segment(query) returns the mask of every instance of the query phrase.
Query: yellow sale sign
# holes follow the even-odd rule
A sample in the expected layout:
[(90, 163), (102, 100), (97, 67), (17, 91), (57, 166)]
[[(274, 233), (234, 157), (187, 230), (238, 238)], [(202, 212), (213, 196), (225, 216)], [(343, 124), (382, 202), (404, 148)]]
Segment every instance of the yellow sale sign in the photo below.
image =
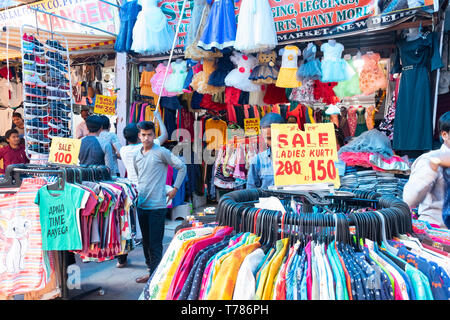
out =
[(260, 119), (258, 118), (247, 118), (249, 119), (244, 119), (244, 127), (245, 135), (250, 135), (248, 136), (255, 135), (259, 135), (260, 125)]
[(271, 136), (272, 158), (275, 176), (274, 175), (275, 186), (323, 183), (329, 182), (334, 184), (337, 189), (340, 185), (339, 174), (334, 162), (338, 160), (336, 140), (333, 123), (319, 123), (317, 124), (305, 124), (305, 131), (301, 131), (296, 124), (272, 124), (271, 129)]
[(81, 139), (59, 138), (53, 138), (51, 144), (49, 158), (49, 162), (57, 164), (72, 165), (77, 165), (81, 144)]
[(116, 112), (115, 107), (116, 97), (113, 97), (101, 95), (96, 95), (94, 110), (94, 113), (102, 114), (107, 115), (115, 115)]

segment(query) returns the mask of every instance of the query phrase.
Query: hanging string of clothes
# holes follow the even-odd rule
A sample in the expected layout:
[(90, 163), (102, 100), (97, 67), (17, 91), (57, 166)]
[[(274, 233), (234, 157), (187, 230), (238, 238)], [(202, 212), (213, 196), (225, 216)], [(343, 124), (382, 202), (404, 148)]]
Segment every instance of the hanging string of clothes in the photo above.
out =
[(141, 299), (216, 300), (246, 299), (253, 300), (428, 300), (449, 298), (448, 259), (434, 251), (424, 248), (414, 233), (409, 209), (403, 201), (393, 197), (383, 197), (373, 192), (342, 193), (327, 197), (312, 192), (253, 190), (230, 192), (221, 198), (217, 211), (217, 224), (181, 229), (170, 244), (162, 261), (144, 290)]

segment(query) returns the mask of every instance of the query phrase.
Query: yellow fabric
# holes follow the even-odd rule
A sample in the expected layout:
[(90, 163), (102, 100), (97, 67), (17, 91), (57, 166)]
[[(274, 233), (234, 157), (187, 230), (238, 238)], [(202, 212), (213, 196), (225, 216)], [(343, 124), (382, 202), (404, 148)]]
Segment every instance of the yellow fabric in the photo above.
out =
[(296, 74), (298, 69), (296, 68), (281, 68), (279, 72), (279, 73), (276, 84), (277, 87), (286, 88), (294, 88), (299, 87), (303, 84), (301, 82), (297, 80)]
[(310, 107), (306, 108), (308, 109), (309, 118), (311, 122), (312, 123), (316, 123), (315, 118), (314, 120), (313, 109)]
[(231, 300), (233, 295), (235, 285), (238, 272), (243, 261), (249, 254), (261, 246), (259, 242), (256, 242), (251, 244), (242, 246), (231, 252), (223, 262), (219, 271), (215, 279), (207, 296), (207, 300)]
[[(159, 123), (155, 117), (154, 119), (154, 112), (156, 109), (156, 105), (149, 105), (145, 106), (145, 121), (150, 121), (154, 122), (155, 126), (155, 131), (156, 137), (160, 136), (160, 128)], [(156, 104), (156, 101), (155, 102)]]
[(215, 120), (211, 118), (211, 119), (206, 120), (205, 125), (205, 136), (207, 145), (207, 149), (212, 150), (217, 150), (221, 148), (226, 142), (227, 136), (226, 132), (227, 128), (227, 123), (222, 120)]
[(263, 294), (262, 296), (262, 300), (270, 300), (272, 296), (272, 293), (275, 281), (275, 277), (278, 273), (279, 270), (282, 263), (282, 261), (286, 253), (288, 242), (288, 238), (276, 241), (282, 243), (282, 248), (278, 253), (272, 260), (273, 261), (270, 267), (266, 281), (266, 286), (265, 284)]
[(140, 86), (140, 95), (151, 97), (154, 99), (154, 102), (155, 106), (158, 100), (158, 95), (154, 93), (152, 89), (150, 79), (155, 75), (155, 71), (146, 71), (144, 70), (141, 75)]
[(162, 282), (160, 290), (155, 300), (165, 300), (173, 278), (180, 262), (184, 255), (187, 249), (189, 248), (198, 241), (206, 238), (212, 235), (209, 234), (202, 236), (194, 239), (188, 240), (184, 243), (182, 245), (168, 271), (164, 281)]
[(276, 250), (274, 254), (272, 256), (269, 262), (264, 266), (262, 271), (261, 272), (260, 281), (259, 279), (258, 286), (256, 292), (255, 299), (260, 301), (263, 297), (264, 291), (266, 285), (266, 281), (268, 277), (271, 266), (275, 259), (278, 255), (281, 250), (283, 245), (281, 241), (277, 241), (276, 244)]

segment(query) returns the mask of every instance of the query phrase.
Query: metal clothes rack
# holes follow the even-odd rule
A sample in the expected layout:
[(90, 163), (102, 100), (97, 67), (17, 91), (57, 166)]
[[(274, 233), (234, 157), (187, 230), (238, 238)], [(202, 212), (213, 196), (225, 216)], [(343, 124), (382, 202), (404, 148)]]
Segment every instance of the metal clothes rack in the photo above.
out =
[[(112, 180), (109, 170), (106, 166), (91, 166), (87, 167), (69, 166), (59, 166), (50, 164), (46, 165), (26, 164), (16, 164), (6, 167), (5, 178), (0, 179), (0, 193), (12, 193), (10, 190), (2, 192), (2, 188), (20, 188), (23, 175), (36, 177), (37, 176), (45, 177), (56, 176), (57, 182), (48, 185), (49, 190), (63, 190), (66, 182), (71, 183), (85, 181), (108, 181)], [(57, 251), (60, 278), (59, 281), (61, 288), (61, 299), (65, 300), (69, 299), (67, 282), (68, 276), (67, 271), (68, 263), (66, 251)], [(103, 295), (104, 291), (101, 286), (89, 290), (70, 298), (70, 300), (78, 300), (97, 291), (99, 295)]]

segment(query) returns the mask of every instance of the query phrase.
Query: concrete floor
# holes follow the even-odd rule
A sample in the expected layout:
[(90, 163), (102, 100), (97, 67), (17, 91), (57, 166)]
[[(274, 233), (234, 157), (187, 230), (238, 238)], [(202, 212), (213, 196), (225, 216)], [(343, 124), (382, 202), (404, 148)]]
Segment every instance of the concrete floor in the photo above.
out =
[[(145, 274), (147, 270), (141, 244), (128, 254), (128, 263), (126, 268), (116, 268), (117, 259), (100, 263), (93, 262), (85, 263), (81, 262), (78, 256), (76, 256), (77, 261), (76, 265), (80, 267), (81, 271), (81, 289), (75, 289), (69, 290), (69, 299), (79, 299), (78, 295), (83, 294), (93, 289), (101, 287), (104, 295), (100, 295), (98, 290), (83, 296), (80, 300), (137, 300), (141, 294), (145, 284), (136, 283), (135, 279)], [(175, 228), (182, 223), (182, 220), (172, 221), (166, 218), (166, 225), (163, 243), (164, 253), (173, 237)]]

